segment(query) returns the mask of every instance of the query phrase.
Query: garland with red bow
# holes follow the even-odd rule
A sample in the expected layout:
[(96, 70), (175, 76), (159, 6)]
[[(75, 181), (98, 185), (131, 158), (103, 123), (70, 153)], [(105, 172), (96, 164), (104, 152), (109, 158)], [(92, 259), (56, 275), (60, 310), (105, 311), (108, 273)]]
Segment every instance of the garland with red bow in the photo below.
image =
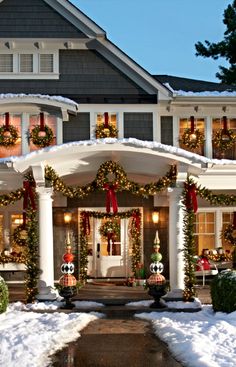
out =
[(19, 137), (17, 128), (14, 126), (10, 124), (10, 117), (9, 112), (6, 112), (5, 115), (5, 124), (0, 127), (0, 146), (3, 146), (7, 148), (15, 145), (18, 138)]
[(236, 136), (233, 131), (234, 130), (228, 129), (228, 124), (227, 117), (225, 116), (223, 116), (222, 121), (222, 129), (214, 133), (213, 139), (212, 141), (214, 146), (218, 149), (223, 152), (233, 147), (234, 144), (236, 140)]
[(180, 142), (188, 148), (190, 149), (194, 149), (198, 148), (202, 146), (204, 142), (204, 135), (199, 129), (195, 129), (195, 121), (194, 116), (191, 116), (190, 119), (190, 128), (185, 129), (185, 130), (180, 140)]
[(42, 111), (40, 114), (40, 121), (39, 125), (34, 126), (30, 133), (30, 139), (32, 140), (33, 144), (39, 147), (43, 148), (48, 146), (52, 143), (53, 139), (54, 138), (52, 129), (47, 125), (45, 123), (45, 119), (44, 114)]
[(118, 136), (118, 129), (115, 127), (110, 123), (109, 122), (109, 116), (108, 112), (105, 112), (104, 115), (104, 122), (96, 127), (95, 134), (95, 135), (97, 139), (106, 138), (110, 137), (111, 138), (117, 138)]

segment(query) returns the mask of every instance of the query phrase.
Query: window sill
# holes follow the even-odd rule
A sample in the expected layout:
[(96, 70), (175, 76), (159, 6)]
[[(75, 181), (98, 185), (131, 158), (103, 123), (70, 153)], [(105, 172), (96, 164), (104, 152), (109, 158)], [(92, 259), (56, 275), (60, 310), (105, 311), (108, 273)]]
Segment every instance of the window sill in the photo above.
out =
[(29, 74), (25, 73), (27, 74), (0, 74), (0, 80), (19, 79), (25, 80), (25, 79), (29, 80), (30, 79), (37, 80), (41, 79), (52, 80), (59, 79), (60, 74), (58, 73), (33, 74)]

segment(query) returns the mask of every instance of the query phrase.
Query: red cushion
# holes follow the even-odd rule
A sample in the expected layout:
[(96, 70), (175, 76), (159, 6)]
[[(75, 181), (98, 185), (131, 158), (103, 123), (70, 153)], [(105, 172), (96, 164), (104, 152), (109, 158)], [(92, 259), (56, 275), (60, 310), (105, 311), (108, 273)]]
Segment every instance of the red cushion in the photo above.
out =
[(210, 270), (210, 264), (207, 258), (202, 258), (197, 261), (196, 271), (206, 270)]

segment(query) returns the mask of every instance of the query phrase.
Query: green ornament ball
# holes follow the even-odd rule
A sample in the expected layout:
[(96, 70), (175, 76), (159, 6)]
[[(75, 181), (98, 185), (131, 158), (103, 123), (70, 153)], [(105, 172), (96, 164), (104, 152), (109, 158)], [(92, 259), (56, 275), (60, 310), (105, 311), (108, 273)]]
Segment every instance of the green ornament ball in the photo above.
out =
[(151, 258), (152, 261), (155, 262), (160, 262), (162, 259), (162, 255), (159, 253), (152, 253)]

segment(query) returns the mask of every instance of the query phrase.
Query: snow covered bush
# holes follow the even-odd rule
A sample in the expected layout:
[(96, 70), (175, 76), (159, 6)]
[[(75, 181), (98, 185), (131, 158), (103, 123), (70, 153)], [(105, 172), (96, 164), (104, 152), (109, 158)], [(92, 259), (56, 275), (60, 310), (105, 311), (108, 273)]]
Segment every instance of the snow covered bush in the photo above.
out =
[(9, 301), (9, 297), (8, 288), (3, 278), (0, 275), (0, 314), (6, 311)]
[(228, 313), (236, 311), (236, 270), (226, 270), (221, 272), (216, 276), (214, 278), (211, 283), (211, 291), (212, 305), (215, 312), (219, 311)]

